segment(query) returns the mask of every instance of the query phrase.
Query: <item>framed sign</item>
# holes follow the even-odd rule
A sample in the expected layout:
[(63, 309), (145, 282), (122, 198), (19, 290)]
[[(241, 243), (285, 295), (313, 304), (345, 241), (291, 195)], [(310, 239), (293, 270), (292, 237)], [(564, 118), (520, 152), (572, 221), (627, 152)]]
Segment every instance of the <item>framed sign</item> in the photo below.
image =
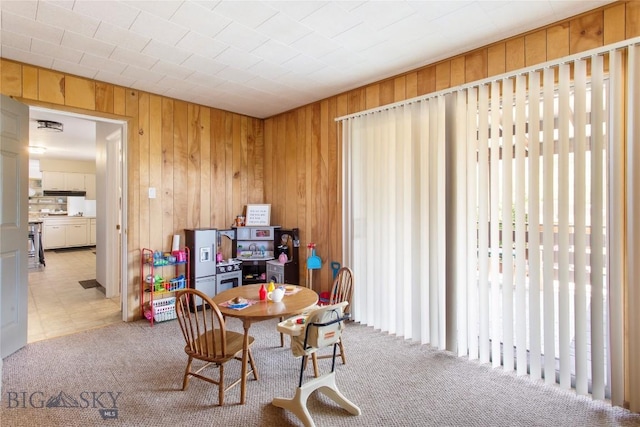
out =
[(270, 226), (270, 214), (271, 204), (246, 204), (246, 209), (245, 226)]

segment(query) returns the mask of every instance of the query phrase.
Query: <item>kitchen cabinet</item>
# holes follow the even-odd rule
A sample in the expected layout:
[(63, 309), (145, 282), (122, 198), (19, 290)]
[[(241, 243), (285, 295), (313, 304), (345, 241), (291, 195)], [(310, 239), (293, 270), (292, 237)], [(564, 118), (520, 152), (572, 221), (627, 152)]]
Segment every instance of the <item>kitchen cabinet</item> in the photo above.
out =
[(45, 218), (43, 230), (43, 245), (44, 249), (48, 249), (70, 247), (88, 246), (90, 239), (89, 234), (91, 218), (67, 218)]
[(95, 174), (90, 174), (75, 172), (44, 171), (42, 180), (43, 190), (66, 191), (87, 191), (86, 199), (95, 200), (96, 196), (96, 191)]

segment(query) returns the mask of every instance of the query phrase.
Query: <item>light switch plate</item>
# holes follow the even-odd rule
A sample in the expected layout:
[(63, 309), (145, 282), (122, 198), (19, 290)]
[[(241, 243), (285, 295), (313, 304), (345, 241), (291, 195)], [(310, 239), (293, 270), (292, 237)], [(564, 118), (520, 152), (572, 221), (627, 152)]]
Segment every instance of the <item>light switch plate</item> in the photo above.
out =
[(148, 192), (148, 197), (151, 199), (155, 199), (156, 197), (156, 188), (154, 187), (149, 187)]

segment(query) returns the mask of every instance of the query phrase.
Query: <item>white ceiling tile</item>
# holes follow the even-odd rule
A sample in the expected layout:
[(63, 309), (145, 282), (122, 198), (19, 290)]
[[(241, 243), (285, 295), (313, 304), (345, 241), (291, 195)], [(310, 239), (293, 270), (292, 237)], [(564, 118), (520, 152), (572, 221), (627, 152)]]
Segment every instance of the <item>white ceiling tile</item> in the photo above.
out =
[(250, 71), (254, 72), (254, 74), (261, 76), (266, 79), (272, 80), (289, 73), (291, 71), (287, 68), (279, 64), (276, 64), (268, 60), (264, 60), (250, 68)]
[(33, 39), (31, 46), (31, 51), (37, 54), (46, 55), (65, 60), (70, 62), (79, 63), (80, 60), (83, 54), (81, 51), (56, 44), (50, 43), (46, 41), (38, 39)]
[(0, 32), (0, 37), (3, 46), (7, 46), (23, 50), (28, 51), (30, 50), (31, 42), (31, 38), (26, 36), (2, 29)]
[(292, 68), (299, 74), (306, 75), (312, 72), (327, 66), (326, 63), (321, 62), (307, 55), (301, 54), (284, 63), (283, 62), (283, 66)]
[(152, 57), (120, 47), (116, 47), (110, 58), (111, 59), (128, 64), (132, 64), (141, 68), (150, 69), (158, 60)]
[(288, 45), (300, 39), (306, 35), (312, 32), (312, 29), (305, 25), (301, 24), (285, 14), (278, 13), (267, 20), (259, 26), (258, 25), (257, 31), (266, 36), (282, 43)]
[(191, 53), (179, 48), (177, 48), (155, 40), (151, 40), (147, 46), (141, 52), (153, 58), (162, 58), (167, 61), (179, 64), (185, 61), (191, 54)]
[(193, 54), (182, 63), (181, 65), (195, 71), (199, 71), (204, 73), (213, 75), (225, 68), (225, 65), (221, 64), (213, 59), (207, 58), (197, 54)]
[(37, 6), (37, 0), (27, 0), (23, 1), (2, 1), (2, 10), (33, 20), (37, 19), (36, 18)]
[(144, 78), (136, 81), (134, 84), (137, 89), (142, 91), (159, 95), (164, 95), (168, 88), (160, 85), (156, 82), (150, 81)]
[(405, 2), (393, 1), (369, 1), (363, 3), (358, 7), (351, 10), (351, 15), (363, 21), (371, 28), (375, 31), (380, 30), (417, 12)]
[(73, 8), (74, 0), (49, 0), (48, 3), (58, 7), (70, 10)]
[(190, 31), (177, 43), (176, 47), (190, 51), (195, 52), (204, 57), (213, 58), (217, 56), (222, 52), (229, 47), (229, 45), (218, 40), (192, 31)]
[(79, 50), (80, 51), (87, 51), (99, 56), (108, 57), (112, 54), (116, 47), (115, 45), (107, 43), (75, 33), (71, 31), (66, 31), (60, 44), (63, 46)]
[(103, 0), (99, 1), (93, 0), (76, 0), (73, 9), (76, 12), (96, 19), (105, 22), (128, 29), (132, 24), (137, 16), (141, 13), (140, 9), (132, 7), (121, 1), (109, 1)]
[(300, 21), (310, 15), (317, 10), (325, 6), (329, 2), (325, 1), (288, 1), (270, 1), (266, 3), (271, 7), (287, 15), (296, 21)]
[(310, 15), (300, 21), (314, 30), (327, 37), (332, 38), (341, 33), (362, 23), (362, 19), (346, 14), (334, 3), (328, 3), (315, 11)]
[(228, 18), (232, 21), (238, 22), (251, 28), (255, 28), (277, 13), (277, 11), (269, 6), (268, 2), (260, 1), (228, 1), (224, 2), (218, 2), (214, 10), (215, 12)]
[(99, 70), (96, 75), (95, 79), (106, 82), (109, 82), (113, 84), (129, 88), (132, 87), (136, 80), (130, 77), (119, 74), (115, 74), (110, 72), (106, 70)]
[(104, 22), (101, 22), (95, 34), (95, 38), (104, 42), (120, 46), (125, 46), (127, 49), (139, 52), (149, 43), (151, 39), (128, 30), (125, 30), (115, 25)]
[(196, 3), (205, 8), (211, 10), (215, 8), (221, 1), (222, 0), (190, 0), (194, 3)]
[(49, 69), (51, 68), (54, 60), (51, 56), (47, 56), (35, 53), (22, 50), (7, 46), (2, 46), (1, 56), (4, 58), (26, 63), (33, 65), (38, 66)]
[(241, 24), (232, 23), (224, 28), (216, 37), (216, 39), (222, 42), (236, 47), (249, 52), (267, 41), (269, 38), (252, 29)]
[(162, 79), (164, 75), (157, 73), (151, 71), (145, 68), (141, 68), (131, 64), (128, 64), (124, 71), (121, 74), (121, 75), (132, 78), (138, 81), (142, 81), (145, 80), (150, 83), (156, 83)]
[(204, 8), (193, 2), (184, 2), (181, 6), (171, 18), (170, 22), (211, 37), (215, 36), (232, 22), (230, 19)]
[(116, 74), (120, 74), (126, 68), (127, 64), (88, 53), (85, 52), (83, 56), (80, 61), (80, 64), (84, 66), (93, 68), (95, 70), (104, 70)]
[[(64, 31), (63, 29), (52, 26), (19, 16), (3, 10), (2, 17), (2, 29), (33, 38), (38, 38), (49, 41), (53, 43), (58, 43), (61, 41)], [(6, 2), (0, 2), (0, 6), (4, 4)]]
[(202, 71), (195, 71), (189, 76), (188, 80), (199, 86), (205, 86), (211, 88), (219, 86), (225, 82), (223, 80), (213, 75), (201, 72)]
[(439, 18), (452, 13), (456, 12), (462, 8), (473, 3), (475, 1), (464, 1), (460, 0), (456, 1), (419, 1), (411, 0), (406, 3), (414, 9), (428, 21)]
[(99, 21), (96, 19), (76, 14), (71, 10), (53, 4), (49, 2), (40, 1), (38, 7), (36, 21), (66, 30), (70, 30), (83, 35), (90, 37), (94, 35), (98, 27)]
[(140, 0), (138, 1), (128, 1), (127, 3), (132, 6), (140, 9), (147, 12), (164, 19), (168, 19), (172, 17), (177, 10), (182, 5), (183, 1), (154, 0)]
[(94, 79), (97, 73), (95, 69), (91, 67), (86, 67), (75, 62), (66, 61), (57, 57), (54, 61), (52, 66), (55, 70), (68, 73), (74, 75), (91, 79)]
[(341, 46), (336, 42), (318, 33), (312, 32), (292, 43), (290, 46), (298, 50), (318, 59), (336, 50)]
[(222, 79), (233, 82), (242, 83), (250, 80), (256, 76), (252, 73), (243, 69), (239, 69), (234, 67), (227, 67), (222, 70), (215, 75)]
[(261, 58), (280, 64), (300, 54), (298, 51), (275, 40), (268, 40), (267, 42), (253, 50), (251, 53)]
[(151, 68), (152, 71), (168, 76), (172, 76), (178, 79), (185, 79), (194, 73), (194, 70), (189, 69), (181, 66), (174, 63), (168, 62), (161, 59)]
[(247, 69), (259, 63), (262, 59), (259, 57), (250, 53), (240, 50), (232, 46), (224, 51), (215, 58), (216, 61), (224, 65), (228, 66), (232, 66), (238, 69)]
[(164, 42), (170, 45), (175, 45), (188, 31), (186, 28), (159, 18), (159, 17), (143, 11), (135, 20), (130, 29), (134, 32), (144, 36)]
[(344, 46), (349, 46), (349, 50), (361, 51), (384, 42), (386, 39), (377, 31), (373, 29), (364, 23), (362, 23), (343, 32), (334, 37), (333, 41), (337, 44)]

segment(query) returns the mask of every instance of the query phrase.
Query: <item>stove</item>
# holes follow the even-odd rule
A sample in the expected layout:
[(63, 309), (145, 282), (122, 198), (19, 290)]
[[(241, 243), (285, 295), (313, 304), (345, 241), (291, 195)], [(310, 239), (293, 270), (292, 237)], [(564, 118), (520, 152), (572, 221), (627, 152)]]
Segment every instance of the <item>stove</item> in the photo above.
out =
[(242, 270), (242, 262), (234, 259), (229, 260), (220, 262), (216, 264), (216, 274), (220, 274), (233, 272)]

